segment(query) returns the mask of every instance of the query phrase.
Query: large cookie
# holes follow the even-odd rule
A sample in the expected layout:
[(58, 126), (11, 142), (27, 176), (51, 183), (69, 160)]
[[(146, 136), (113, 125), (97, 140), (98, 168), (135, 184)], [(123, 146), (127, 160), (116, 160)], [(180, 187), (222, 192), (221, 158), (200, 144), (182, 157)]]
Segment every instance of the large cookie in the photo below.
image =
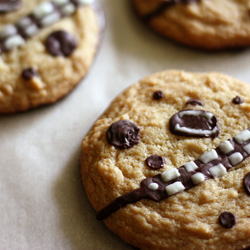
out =
[(165, 71), (145, 78), (126, 90), (114, 100), (108, 109), (96, 122), (82, 143), (81, 170), (83, 184), (90, 202), (98, 213), (97, 218), (104, 221), (108, 228), (117, 234), (125, 241), (144, 250), (158, 249), (165, 250), (194, 249), (239, 250), (250, 246), (250, 132), (250, 86), (230, 77), (216, 73), (189, 73), (177, 71)]
[(90, 67), (99, 44), (100, 36), (104, 22), (103, 15), (99, 5), (89, 0), (55, 0), (51, 1), (31, 0), (12, 0), (10, 1), (0, 0), (0, 113), (10, 113), (27, 110), (44, 104), (53, 103), (68, 93), (86, 74)]
[(192, 47), (212, 50), (250, 46), (250, 17), (249, 13), (250, 7), (250, 2), (246, 0), (239, 1), (239, 0), (184, 0), (170, 0), (166, 1), (160, 0), (132, 0), (135, 8), (139, 15), (145, 22), (148, 25), (156, 31), (165, 36), (175, 41)]

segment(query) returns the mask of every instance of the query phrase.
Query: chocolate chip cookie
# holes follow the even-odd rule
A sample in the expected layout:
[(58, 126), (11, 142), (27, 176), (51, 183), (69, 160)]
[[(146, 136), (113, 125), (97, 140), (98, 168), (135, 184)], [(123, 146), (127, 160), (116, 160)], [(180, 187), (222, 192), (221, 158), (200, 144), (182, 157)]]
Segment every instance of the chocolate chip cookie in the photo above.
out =
[(0, 113), (12, 113), (27, 110), (42, 105), (54, 102), (61, 98), (71, 91), (87, 73), (92, 63), (95, 54), (97, 50), (104, 24), (104, 19), (102, 11), (99, 5), (93, 1), (87, 0), (58, 0), (46, 1), (36, 0), (32, 1), (24, 0), (9, 0), (11, 1), (0, 0), (0, 109)]
[(250, 7), (250, 3), (246, 0), (242, 1), (234, 0), (230, 1), (226, 0), (169, 0), (165, 1), (161, 0), (132, 0), (134, 8), (144, 22), (153, 29), (159, 33), (179, 43), (187, 45), (196, 48), (215, 50), (230, 48), (245, 47), (250, 45), (250, 17), (249, 13)]
[(165, 71), (146, 77), (120, 94), (94, 125), (82, 142), (81, 170), (82, 180), (88, 199), (97, 212), (97, 219), (104, 221), (108, 228), (117, 234), (125, 241), (143, 250), (155, 249), (160, 250), (198, 249), (215, 250), (243, 250), (250, 246), (250, 136), (250, 85), (218, 73), (190, 73), (179, 71)]

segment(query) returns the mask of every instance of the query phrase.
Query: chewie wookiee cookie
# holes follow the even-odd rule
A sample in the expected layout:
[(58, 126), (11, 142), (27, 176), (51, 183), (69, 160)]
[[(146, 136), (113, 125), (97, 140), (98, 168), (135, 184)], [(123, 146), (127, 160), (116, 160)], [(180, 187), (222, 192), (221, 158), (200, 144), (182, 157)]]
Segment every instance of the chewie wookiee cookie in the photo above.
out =
[(132, 0), (135, 9), (144, 22), (159, 33), (173, 40), (186, 45), (196, 48), (215, 50), (228, 48), (245, 47), (250, 45), (250, 17), (249, 13), (250, 7), (250, 2), (246, 0), (241, 1), (235, 0), (230, 1), (226, 0), (169, 0), (165, 1), (161, 0)]
[(97, 212), (97, 219), (103, 220), (107, 227), (117, 234), (125, 241), (144, 250), (178, 250), (183, 249), (226, 250), (242, 250), (250, 245), (250, 108), (249, 85), (227, 76), (216, 73), (189, 73), (177, 71), (165, 71), (145, 78), (125, 91), (115, 99), (107, 110), (96, 122), (82, 143), (81, 172), (84, 187), (89, 200)]
[(35, 0), (31, 1), (27, 0), (0, 0), (0, 113), (10, 113), (27, 110), (44, 104), (53, 103), (68, 93), (86, 74), (90, 67), (99, 44), (100, 36), (104, 23), (103, 14), (99, 5), (89, 0), (57, 0), (47, 1)]

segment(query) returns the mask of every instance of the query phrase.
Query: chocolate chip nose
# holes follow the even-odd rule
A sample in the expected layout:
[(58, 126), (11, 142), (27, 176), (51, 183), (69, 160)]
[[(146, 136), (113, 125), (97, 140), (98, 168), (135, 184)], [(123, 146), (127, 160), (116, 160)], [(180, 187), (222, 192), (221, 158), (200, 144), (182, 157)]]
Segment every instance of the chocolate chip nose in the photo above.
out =
[(183, 110), (173, 115), (170, 119), (170, 129), (171, 133), (178, 135), (186, 136), (191, 137), (209, 137), (213, 138), (218, 136), (219, 132), (219, 126), (218, 121), (215, 115), (209, 112), (201, 110)]

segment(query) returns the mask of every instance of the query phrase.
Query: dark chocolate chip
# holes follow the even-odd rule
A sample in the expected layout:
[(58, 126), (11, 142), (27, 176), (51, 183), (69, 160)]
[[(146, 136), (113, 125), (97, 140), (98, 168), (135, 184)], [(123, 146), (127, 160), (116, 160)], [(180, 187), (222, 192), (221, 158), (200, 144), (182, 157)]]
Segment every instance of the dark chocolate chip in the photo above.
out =
[(109, 144), (113, 145), (121, 149), (124, 149), (132, 147), (138, 143), (140, 139), (140, 130), (137, 125), (127, 120), (121, 120), (111, 124), (106, 133), (106, 137)]
[(153, 98), (156, 100), (159, 100), (163, 98), (164, 97), (164, 93), (162, 91), (158, 90), (159, 91), (155, 91), (153, 94)]
[(224, 212), (220, 214), (219, 218), (219, 222), (223, 227), (227, 228), (231, 228), (235, 225), (236, 221), (235, 215), (233, 213), (229, 212)]
[(48, 36), (45, 43), (46, 45), (46, 47), (49, 53), (54, 56), (62, 56), (67, 57), (71, 55), (77, 46), (77, 42), (75, 38), (72, 35), (65, 31), (60, 30), (52, 33)]
[(243, 186), (248, 195), (250, 195), (250, 173), (249, 173), (244, 177), (243, 182)]
[(189, 99), (186, 103), (186, 105), (190, 104), (195, 106), (196, 105), (203, 106), (204, 105), (202, 101), (197, 99), (191, 99), (193, 98)]
[(4, 13), (14, 11), (20, 8), (21, 8), (22, 4), (21, 0), (0, 0), (0, 13)]
[(215, 115), (211, 115), (213, 116), (209, 118), (209, 112), (200, 110), (183, 110), (173, 115), (170, 119), (170, 130), (173, 134), (191, 137), (207, 137), (214, 138), (218, 136), (219, 132), (219, 126), (218, 121)]
[(158, 155), (152, 155), (146, 159), (146, 163), (148, 167), (151, 167), (149, 168), (156, 170), (154, 169), (159, 169), (163, 167), (164, 167), (165, 163), (165, 158)]
[(237, 96), (231, 101), (235, 104), (239, 104), (243, 103), (243, 101), (241, 97)]
[(31, 80), (30, 79), (35, 77), (38, 76), (38, 73), (35, 69), (31, 68), (26, 68), (28, 69), (25, 69), (22, 71), (22, 75), (23, 79), (27, 80)]

